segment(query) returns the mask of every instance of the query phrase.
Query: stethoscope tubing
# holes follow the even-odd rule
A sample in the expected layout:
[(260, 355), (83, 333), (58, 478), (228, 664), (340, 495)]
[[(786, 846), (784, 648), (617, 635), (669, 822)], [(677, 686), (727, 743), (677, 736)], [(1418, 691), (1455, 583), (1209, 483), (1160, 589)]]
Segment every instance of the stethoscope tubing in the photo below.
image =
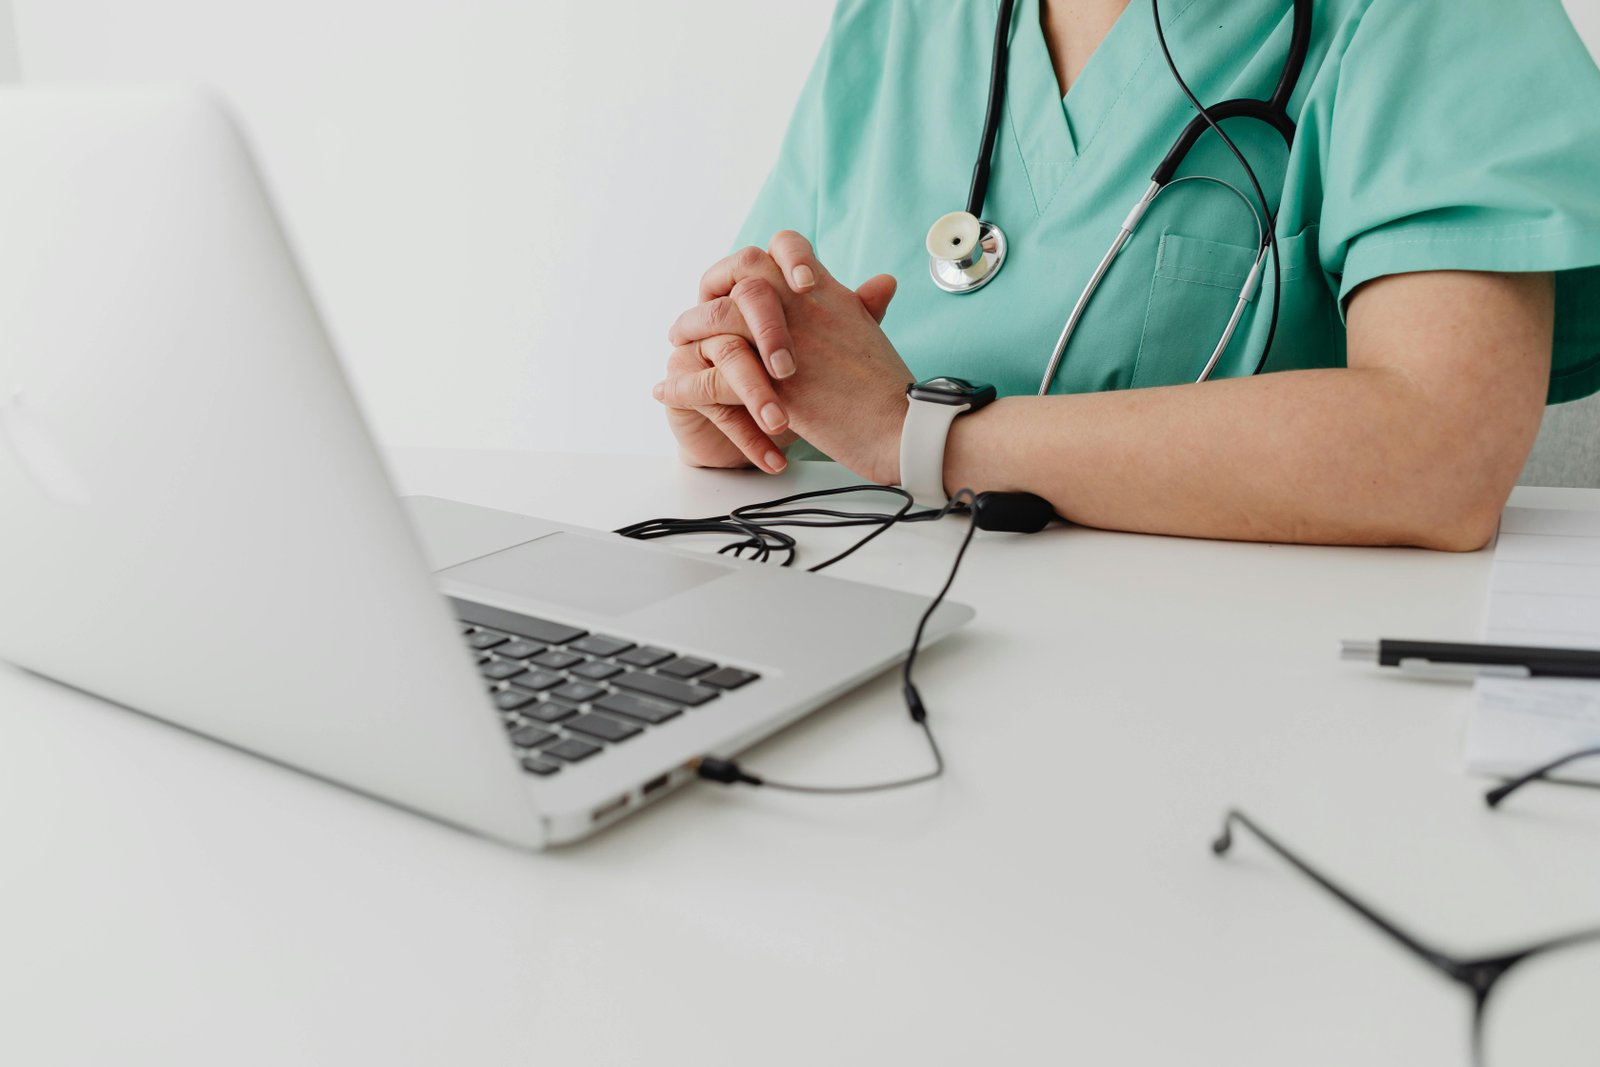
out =
[[(1046, 395), (1057, 374), (1069, 344), (1091, 300), (1147, 210), (1165, 189), (1188, 180), (1210, 180), (1229, 188), (1245, 202), (1257, 221), (1260, 249), (1221, 338), (1196, 381), (1207, 381), (1221, 360), (1259, 288), (1267, 255), (1272, 255), (1275, 274), (1279, 268), (1274, 215), (1248, 162), (1218, 124), (1230, 118), (1253, 118), (1273, 127), (1291, 147), (1297, 130), (1287, 107), (1302, 73), (1309, 48), (1313, 0), (1294, 0), (1290, 47), (1278, 80), (1269, 99), (1233, 99), (1206, 108), (1195, 98), (1167, 52), (1159, 14), (1159, 0), (1151, 0), (1155, 27), (1175, 79), (1199, 114), (1189, 122), (1153, 174), (1151, 182), (1130, 213), (1077, 300), (1054, 347), (1038, 395)], [(990, 74), (989, 93), (980, 155), (974, 169), (967, 210), (974, 218), (981, 219), (1004, 91), (1010, 23), (1017, 0), (1001, 0)], [(1212, 130), (1220, 136), (1243, 167), (1267, 217), (1265, 223), (1255, 205), (1233, 184), (1207, 176), (1176, 177), (1177, 171), (1202, 136)], [(1276, 325), (1278, 288), (1273, 287), (1274, 324), (1255, 374), (1264, 367)], [(990, 281), (1002, 262), (998, 260), (982, 281)], [(970, 291), (977, 286), (948, 289), (953, 292)], [(999, 233), (997, 224), (984, 224)]]
[(1152, 182), (1127, 216), (1112, 244), (1100, 261), (1080, 295), (1057, 341), (1038, 392), (1041, 397), (1048, 394), (1071, 339), (1090, 301), (1111, 267), (1154, 202), (1170, 188), (1190, 181), (1203, 181), (1219, 185), (1233, 192), (1251, 213), (1257, 226), (1259, 252), (1242, 288), (1222, 337), (1195, 383), (1207, 381), (1228, 347), (1250, 302), (1255, 298), (1267, 252), (1266, 229), (1259, 212), (1242, 190), (1229, 182), (1207, 175), (1194, 175), (1173, 179), (1162, 185)]
[(1008, 61), (1009, 33), (1012, 17), (1016, 4), (1015, 0), (1001, 0), (992, 54), (987, 103), (979, 153), (972, 175), (967, 206), (968, 213), (981, 220), (987, 191), (994, 146), (998, 131), (1002, 110)]
[(1054, 347), (1037, 395), (1047, 395), (1051, 384), (1056, 376), (1068, 346), (1091, 299), (1132, 234), (1142, 216), (1163, 188), (1152, 182), (1123, 223), (1115, 239), (1099, 262), (1075, 304)]

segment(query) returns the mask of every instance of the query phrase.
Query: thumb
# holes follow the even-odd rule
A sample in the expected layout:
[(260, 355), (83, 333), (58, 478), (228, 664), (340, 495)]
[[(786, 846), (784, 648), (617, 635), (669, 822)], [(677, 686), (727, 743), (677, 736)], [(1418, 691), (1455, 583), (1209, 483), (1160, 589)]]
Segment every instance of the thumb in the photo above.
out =
[(856, 294), (866, 309), (877, 322), (881, 323), (897, 290), (897, 282), (891, 275), (881, 274), (869, 279), (856, 290)]

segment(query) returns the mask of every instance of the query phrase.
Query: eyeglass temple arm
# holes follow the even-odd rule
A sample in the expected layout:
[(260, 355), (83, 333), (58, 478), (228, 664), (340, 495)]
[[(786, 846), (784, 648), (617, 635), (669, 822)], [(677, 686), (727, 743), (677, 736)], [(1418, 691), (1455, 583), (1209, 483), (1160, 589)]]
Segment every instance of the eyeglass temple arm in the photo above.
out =
[(1221, 831), (1212, 844), (1213, 852), (1221, 857), (1228, 852), (1233, 842), (1232, 830), (1236, 824), (1245, 827), (1272, 851), (1402, 945), (1418, 958), (1457, 981), (1466, 981), (1466, 964), (1426, 945), (1314, 868), (1260, 827), (1244, 813), (1236, 809), (1229, 809)]
[(1548, 939), (1530, 946), (1514, 954), (1520, 959), (1549, 950), (1564, 948), (1583, 943), (1600, 941), (1600, 927)]
[(1600, 745), (1570, 753), (1511, 780), (1485, 794), (1485, 801), (1490, 808), (1495, 808), (1509, 796), (1529, 783), (1545, 778), (1548, 774), (1569, 764), (1583, 759), (1600, 756)]

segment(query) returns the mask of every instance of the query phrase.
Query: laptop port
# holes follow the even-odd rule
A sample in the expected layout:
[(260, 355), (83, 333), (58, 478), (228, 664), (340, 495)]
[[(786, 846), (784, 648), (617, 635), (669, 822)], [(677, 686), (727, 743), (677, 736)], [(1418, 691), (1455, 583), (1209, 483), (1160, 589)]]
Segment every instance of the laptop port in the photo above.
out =
[(648, 796), (666, 787), (670, 781), (670, 772), (653, 779), (647, 782), (642, 786), (641, 795)]
[(597, 823), (627, 807), (629, 802), (629, 797), (625, 795), (595, 809), (591, 816), (591, 821)]

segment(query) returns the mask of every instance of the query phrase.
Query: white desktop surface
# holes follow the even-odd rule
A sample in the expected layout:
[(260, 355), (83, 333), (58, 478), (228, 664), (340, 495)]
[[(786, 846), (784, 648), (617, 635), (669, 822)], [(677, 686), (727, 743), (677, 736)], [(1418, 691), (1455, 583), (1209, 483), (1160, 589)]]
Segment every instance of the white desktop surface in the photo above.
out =
[[(1600, 921), (1600, 791), (1537, 786), (1491, 815), (1459, 754), (1470, 689), (1408, 681), (1336, 658), (1338, 638), (1479, 636), (1490, 555), (1228, 544), (1059, 528), (1032, 538), (979, 535), (951, 595), (979, 609), (971, 626), (921, 659), (917, 676), (950, 767), (941, 783), (878, 797), (811, 798), (697, 784), (584, 844), (533, 856), (472, 838), (0, 665), (0, 1061), (9, 1064), (1005, 1064), (1466, 1065), (1468, 1000), (1243, 834), (1227, 860), (1208, 849), (1225, 807), (1237, 804), (1343, 882), (1444, 948), (1473, 953)], [(685, 470), (666, 459), (399, 450), (391, 458), (400, 487), (604, 528), (659, 515), (694, 515), (848, 478), (835, 467), (811, 463), (783, 477)], [(750, 769), (804, 783), (875, 780), (923, 769), (928, 753), (885, 676), (747, 755)], [(953, 521), (893, 531), (836, 569), (838, 575), (932, 593), (944, 576), (963, 527)], [(1600, 491), (1519, 490), (1514, 503), (1600, 508)], [(751, 605), (751, 626), (782, 604)]]

